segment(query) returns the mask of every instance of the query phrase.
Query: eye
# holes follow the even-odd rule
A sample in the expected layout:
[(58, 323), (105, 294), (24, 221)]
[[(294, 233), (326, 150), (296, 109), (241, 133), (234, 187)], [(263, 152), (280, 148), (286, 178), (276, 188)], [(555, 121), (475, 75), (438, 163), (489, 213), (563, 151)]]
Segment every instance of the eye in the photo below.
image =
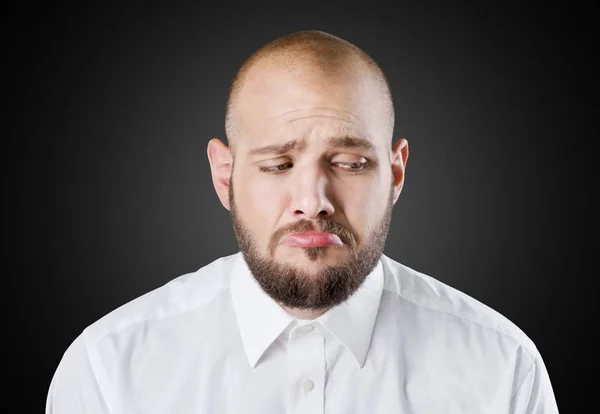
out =
[(364, 169), (367, 164), (366, 160), (365, 162), (355, 162), (351, 163), (345, 162), (341, 162), (333, 163), (333, 164), (338, 166), (343, 169), (356, 171)]
[(369, 165), (369, 161), (365, 157), (361, 156), (344, 154), (340, 154), (337, 158), (335, 156), (331, 164), (341, 169), (352, 172), (361, 171), (365, 169)]
[(272, 166), (259, 166), (259, 171), (267, 173), (273, 173), (275, 174), (283, 172), (293, 166), (293, 162), (287, 162), (285, 163), (284, 163)]
[[(336, 162), (332, 162), (332, 165), (349, 172), (358, 172), (363, 171), (370, 166), (370, 162), (363, 157), (361, 157), (361, 161), (351, 162), (347, 162), (340, 161)], [(293, 166), (293, 162), (287, 162), (271, 166), (259, 166), (258, 168), (260, 172), (274, 174), (279, 174), (283, 173), (289, 169)]]

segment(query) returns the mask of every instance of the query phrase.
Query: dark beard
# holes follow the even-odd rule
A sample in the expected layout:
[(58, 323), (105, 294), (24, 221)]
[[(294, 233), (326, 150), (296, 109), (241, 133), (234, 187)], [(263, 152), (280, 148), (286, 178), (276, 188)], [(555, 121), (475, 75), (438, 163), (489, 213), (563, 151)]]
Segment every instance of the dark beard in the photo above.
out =
[[(260, 254), (256, 241), (239, 216), (234, 199), (233, 183), (230, 179), (229, 197), (230, 209), (234, 231), (242, 254), (252, 274), (265, 293), (281, 305), (294, 309), (326, 310), (344, 302), (354, 294), (375, 267), (382, 255), (390, 224), (393, 205), (393, 186), (391, 187), (386, 209), (377, 227), (362, 243), (358, 243), (351, 231), (326, 216), (315, 223), (307, 220), (301, 220), (278, 230), (272, 235), (268, 248), (270, 258), (265, 258)], [(315, 275), (309, 275), (296, 267), (291, 265), (278, 263), (272, 258), (280, 238), (291, 233), (308, 231), (312, 230), (337, 234), (351, 252), (351, 257), (345, 264), (338, 266), (326, 266)], [(302, 248), (311, 262), (322, 257), (330, 247), (314, 247)], [(362, 244), (357, 249), (357, 244)]]

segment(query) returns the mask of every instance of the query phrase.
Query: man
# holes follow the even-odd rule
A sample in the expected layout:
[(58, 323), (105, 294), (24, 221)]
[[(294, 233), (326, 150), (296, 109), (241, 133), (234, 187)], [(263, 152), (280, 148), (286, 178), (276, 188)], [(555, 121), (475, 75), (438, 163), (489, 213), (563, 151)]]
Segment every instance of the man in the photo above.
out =
[(87, 327), (65, 352), (51, 383), (47, 400), (46, 414), (103, 413), (446, 413), (558, 413), (549, 376), (535, 344), (508, 319), (465, 294), (397, 262), (382, 253), (390, 223), (392, 208), (401, 193), (409, 151), (406, 139), (392, 140), (394, 109), (387, 81), (379, 66), (359, 48), (333, 35), (316, 31), (303, 31), (279, 38), (254, 53), (240, 68), (230, 88), (226, 114), (227, 146), (217, 138), (210, 141), (207, 150), (214, 186), (222, 205), (229, 210), (241, 252), (217, 260), (119, 308)]

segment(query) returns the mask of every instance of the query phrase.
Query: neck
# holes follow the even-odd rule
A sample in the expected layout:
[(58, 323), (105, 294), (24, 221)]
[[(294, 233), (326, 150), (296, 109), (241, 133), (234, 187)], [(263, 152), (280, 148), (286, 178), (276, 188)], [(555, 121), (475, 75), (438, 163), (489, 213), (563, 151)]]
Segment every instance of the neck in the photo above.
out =
[(287, 313), (296, 318), (300, 319), (311, 320), (315, 319), (325, 313), (328, 309), (319, 310), (307, 309), (303, 309), (291, 308), (284, 306), (280, 304), (280, 305)]

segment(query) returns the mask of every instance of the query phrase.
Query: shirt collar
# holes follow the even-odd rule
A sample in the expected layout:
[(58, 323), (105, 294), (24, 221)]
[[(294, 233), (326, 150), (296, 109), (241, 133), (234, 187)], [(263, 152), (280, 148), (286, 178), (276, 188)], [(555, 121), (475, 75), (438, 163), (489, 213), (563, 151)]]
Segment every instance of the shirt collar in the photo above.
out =
[[(254, 368), (263, 354), (272, 343), (295, 319), (264, 292), (249, 270), (241, 252), (238, 252), (232, 269), (231, 286), (232, 300), (243, 344), (250, 366)], [(383, 267), (380, 259), (374, 269), (367, 277), (359, 289), (345, 302), (329, 310), (314, 320), (319, 322), (352, 353), (359, 367), (363, 366), (368, 352), (380, 302), (384, 282)]]

